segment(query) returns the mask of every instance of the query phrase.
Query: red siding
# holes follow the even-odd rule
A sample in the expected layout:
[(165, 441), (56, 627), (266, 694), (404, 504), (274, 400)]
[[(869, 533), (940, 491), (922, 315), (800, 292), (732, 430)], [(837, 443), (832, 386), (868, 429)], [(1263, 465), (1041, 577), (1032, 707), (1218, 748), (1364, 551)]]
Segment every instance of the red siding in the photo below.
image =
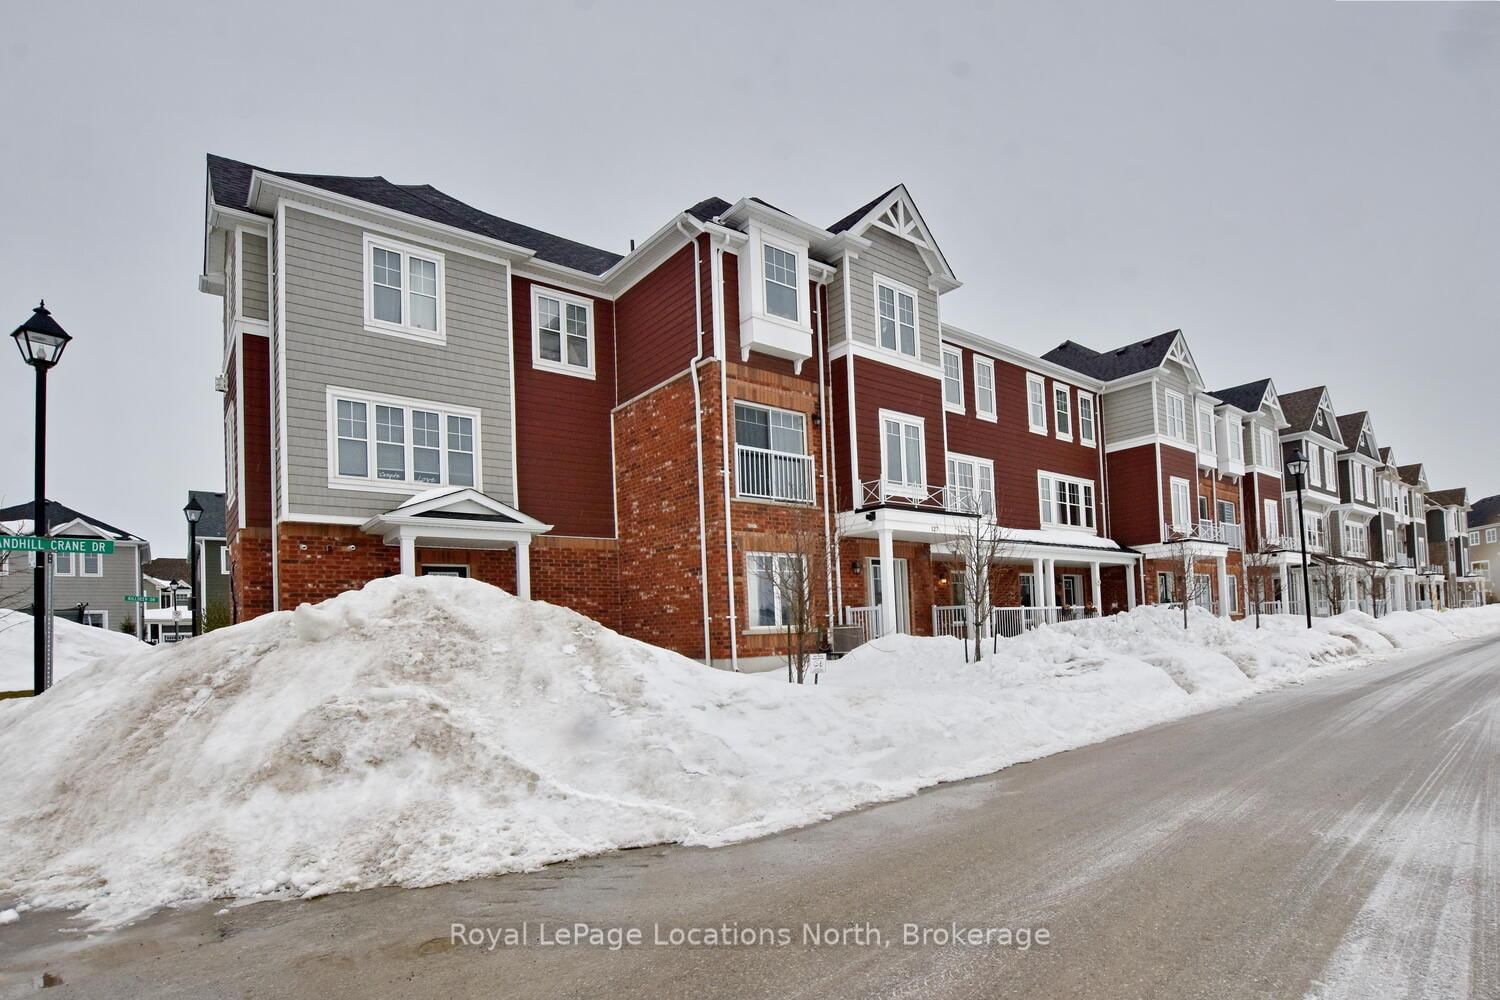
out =
[[(1082, 445), (1077, 441), (1077, 390), (1069, 391), (1074, 438), (1071, 442), (1057, 438), (1053, 430), (1052, 401), (1053, 379), (1045, 379), (1049, 413), (1049, 434), (1043, 435), (1029, 431), (1026, 369), (999, 359), (994, 360), (998, 419), (994, 422), (976, 418), (973, 369), (974, 352), (962, 349), (965, 414), (947, 413), (948, 451), (995, 461), (997, 508), (1001, 523), (1011, 528), (1032, 529), (1040, 527), (1037, 473), (1043, 471), (1095, 481), (1096, 521), (1103, 535), (1104, 490), (1100, 481), (1099, 449)], [(1096, 425), (1096, 440), (1101, 435)]]
[(924, 419), (924, 453), (928, 487), (939, 487), (945, 483), (945, 466), (942, 385), (941, 380), (861, 357), (854, 356), (856, 424), (860, 481), (872, 481), (881, 478), (881, 436), (878, 411), (887, 409)]
[[(1246, 528), (1246, 545), (1252, 549), (1259, 546), (1260, 542), (1259, 532), (1264, 508), (1264, 500), (1276, 500), (1279, 506), (1282, 495), (1281, 482), (1278, 478), (1260, 473), (1254, 473), (1246, 476), (1244, 480), (1244, 521)], [(1284, 532), (1288, 530), (1287, 525), (1281, 525)]]
[[(1161, 500), (1161, 516), (1157, 521), (1164, 522), (1171, 517), (1171, 503), (1170, 480), (1174, 478), (1186, 479), (1189, 484), (1190, 502), (1194, 505), (1190, 515), (1193, 519), (1197, 518), (1198, 469), (1196, 453), (1161, 444), (1160, 449), (1161, 475), (1159, 489)], [(1159, 540), (1164, 523), (1158, 523), (1155, 530)]]
[(246, 496), (246, 526), (251, 527), (269, 527), (271, 523), (271, 442), (269, 338), (250, 335), (243, 337), (245, 446), (244, 488)]
[[(699, 319), (694, 304), (693, 246), (689, 243), (615, 300), (614, 309), (619, 351), (617, 403), (628, 401), (686, 369), (696, 352), (695, 333)], [(710, 267), (711, 263), (707, 237), (700, 237), (700, 258), (703, 329), (710, 329), (712, 320)]]
[(612, 303), (594, 298), (595, 379), (584, 379), (532, 367), (531, 280), (518, 277), (512, 280), (512, 312), (515, 336), (516, 421), (519, 507), (526, 513), (554, 526), (553, 535), (607, 537), (614, 536), (612, 456), (610, 422), (614, 399), (615, 335)]
[(1153, 444), (1109, 453), (1106, 457), (1109, 481), (1110, 522), (1115, 540), (1126, 546), (1161, 542), (1161, 512), (1167, 510), (1166, 501), (1158, 508), (1158, 499), (1165, 487), (1157, 477), (1156, 464), (1156, 448)]
[(832, 431), (830, 442), (833, 475), (836, 481), (836, 510), (849, 510), (853, 508), (851, 486), (853, 478), (850, 463), (850, 429), (848, 379), (847, 367), (850, 362), (849, 355), (830, 360), (828, 367), (829, 391), (828, 396)]

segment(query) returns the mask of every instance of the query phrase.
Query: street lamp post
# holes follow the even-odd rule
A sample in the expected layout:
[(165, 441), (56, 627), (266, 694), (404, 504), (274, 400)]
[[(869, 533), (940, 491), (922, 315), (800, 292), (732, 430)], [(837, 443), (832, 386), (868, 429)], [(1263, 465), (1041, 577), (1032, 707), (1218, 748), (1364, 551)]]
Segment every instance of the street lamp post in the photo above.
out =
[(1307, 627), (1312, 629), (1311, 600), (1303, 493), (1308, 460), (1299, 449), (1287, 463), (1287, 471), (1291, 475), (1297, 492), (1298, 504), (1299, 535), (1301, 556), (1304, 605)]
[[(40, 539), (48, 535), (45, 492), (46, 378), (48, 371), (57, 364), (71, 338), (55, 320), (42, 302), (28, 319), (11, 334), (24, 361), (34, 368), (36, 380), (35, 405), (35, 446), (33, 534)], [(34, 571), (34, 694), (41, 695), (50, 683), (50, 655), (48, 610), (45, 599), (50, 553), (38, 549)]]
[(190, 635), (196, 636), (200, 635), (199, 605), (199, 593), (198, 552), (196, 544), (196, 535), (197, 525), (203, 514), (203, 509), (196, 499), (190, 496), (189, 503), (183, 508), (189, 529), (190, 588), (189, 593), (190, 597), (189, 604), (191, 615)]

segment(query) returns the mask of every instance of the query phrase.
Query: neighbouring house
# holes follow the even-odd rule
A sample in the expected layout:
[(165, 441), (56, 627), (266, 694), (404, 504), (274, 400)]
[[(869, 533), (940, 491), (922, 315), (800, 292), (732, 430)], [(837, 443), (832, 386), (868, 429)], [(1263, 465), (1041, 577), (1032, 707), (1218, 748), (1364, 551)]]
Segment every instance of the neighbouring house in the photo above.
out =
[(191, 605), (193, 593), (189, 560), (185, 558), (165, 557), (153, 559), (145, 565), (143, 594), (155, 597), (153, 602), (142, 605), (143, 638), (149, 643), (174, 642), (191, 636)]
[[(97, 627), (119, 630), (122, 624), (131, 622), (134, 635), (143, 635), (137, 605), (126, 600), (127, 595), (141, 594), (143, 564), (150, 559), (150, 545), (145, 539), (51, 499), (45, 504), (47, 536), (108, 540), (115, 546), (111, 554), (57, 553), (48, 558), (54, 615)], [(34, 604), (34, 574), (36, 553), (0, 552), (0, 607), (31, 612)], [(0, 508), (0, 534), (34, 535), (32, 503)]]
[[(197, 500), (203, 511), (194, 533), (198, 550), (198, 578), (192, 582), (193, 590), (201, 596), (198, 607), (200, 618), (206, 617), (214, 604), (222, 604), (227, 613), (230, 603), (230, 579), (229, 558), (225, 528), (225, 495), (221, 492), (191, 490), (189, 500)], [(184, 574), (183, 579), (187, 579), (190, 574)]]
[[(1305, 444), (1323, 450), (1310, 504), (1315, 551), (1328, 555), (1326, 517), (1341, 503), (1335, 457), (1345, 448), (1324, 389), (1300, 393), (1297, 418), (1267, 380), (1209, 393), (1180, 330), (1101, 353), (1069, 341), (1040, 359), (942, 320), (943, 297), (960, 283), (910, 192), (898, 184), (826, 227), (753, 197), (704, 199), (673, 215), (622, 255), (486, 213), (428, 185), (274, 170), (209, 156), (203, 291), (223, 297), (224, 533), (232, 620), (298, 606), (392, 574), (461, 574), (579, 610), (622, 632), (715, 664), (751, 668), (776, 662), (787, 647), (788, 606), (777, 579), (800, 560), (817, 559), (819, 620), (866, 636), (968, 628), (952, 528), (963, 517), (997, 525), (1007, 540), (989, 575), (995, 617), (974, 626), (1001, 631), (1073, 615), (1106, 613), (1183, 594), (1224, 616), (1246, 611), (1243, 551), (1248, 539), (1290, 551), (1279, 448)], [(1294, 583), (1279, 571), (1272, 608), (1295, 605)]]
[(1495, 568), (1500, 568), (1500, 494), (1473, 501), (1468, 514), (1469, 539), (1468, 544), (1472, 571), (1475, 576), (1482, 578), (1486, 597), (1495, 593)]
[(1470, 563), (1467, 488), (1461, 488), (1430, 490), (1426, 493), (1428, 533), (1431, 544), (1430, 550), (1442, 575), (1444, 586), (1442, 596), (1444, 607), (1475, 607), (1483, 602), (1483, 579), (1475, 575)]

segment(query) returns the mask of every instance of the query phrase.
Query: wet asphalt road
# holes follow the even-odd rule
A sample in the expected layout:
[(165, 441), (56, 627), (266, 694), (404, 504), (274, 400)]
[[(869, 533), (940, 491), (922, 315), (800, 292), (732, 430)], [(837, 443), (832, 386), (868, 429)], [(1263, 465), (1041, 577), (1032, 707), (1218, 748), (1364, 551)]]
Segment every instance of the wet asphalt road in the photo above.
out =
[[(376, 890), (321, 899), (171, 912), (107, 935), (70, 932), (65, 915), (31, 914), (0, 930), (0, 997), (32, 996), (49, 976), (46, 998), (121, 998), (814, 997), (1403, 998), (1500, 997), (1500, 638), (1395, 659), (796, 831), (724, 849), (647, 849), (555, 866), (540, 872), (420, 890)], [(642, 937), (639, 944), (562, 944), (558, 932), (576, 923)], [(703, 942), (715, 932), (725, 939), (749, 932), (760, 944)], [(483, 942), (455, 941), (455, 923)], [(499, 940), (526, 928), (527, 944)]]

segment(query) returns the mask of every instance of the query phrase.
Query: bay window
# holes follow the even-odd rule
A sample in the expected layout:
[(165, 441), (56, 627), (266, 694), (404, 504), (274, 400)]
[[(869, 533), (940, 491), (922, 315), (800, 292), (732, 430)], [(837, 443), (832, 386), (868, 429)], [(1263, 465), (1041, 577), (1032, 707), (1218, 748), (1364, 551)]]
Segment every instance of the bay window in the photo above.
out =
[(1095, 525), (1094, 492), (1094, 482), (1045, 472), (1039, 472), (1038, 476), (1041, 519), (1042, 526), (1057, 526), (1093, 529)]
[(392, 241), (368, 232), (364, 238), (365, 276), (365, 326), (371, 331), (436, 342), (444, 341), (444, 259), (442, 254)]
[(1197, 446), (1199, 451), (1205, 453), (1212, 453), (1216, 452), (1214, 437), (1214, 415), (1211, 409), (1199, 406), (1197, 410), (1197, 431), (1198, 437)]
[(799, 322), (798, 289), (798, 258), (796, 254), (768, 243), (763, 243), (763, 258), (766, 310), (768, 314), (795, 322)]
[(475, 411), (411, 401), (377, 398), (346, 390), (329, 389), (329, 409), (331, 436), (330, 485), (338, 487), (384, 484), (412, 487), (435, 485), (476, 486), (478, 415)]

